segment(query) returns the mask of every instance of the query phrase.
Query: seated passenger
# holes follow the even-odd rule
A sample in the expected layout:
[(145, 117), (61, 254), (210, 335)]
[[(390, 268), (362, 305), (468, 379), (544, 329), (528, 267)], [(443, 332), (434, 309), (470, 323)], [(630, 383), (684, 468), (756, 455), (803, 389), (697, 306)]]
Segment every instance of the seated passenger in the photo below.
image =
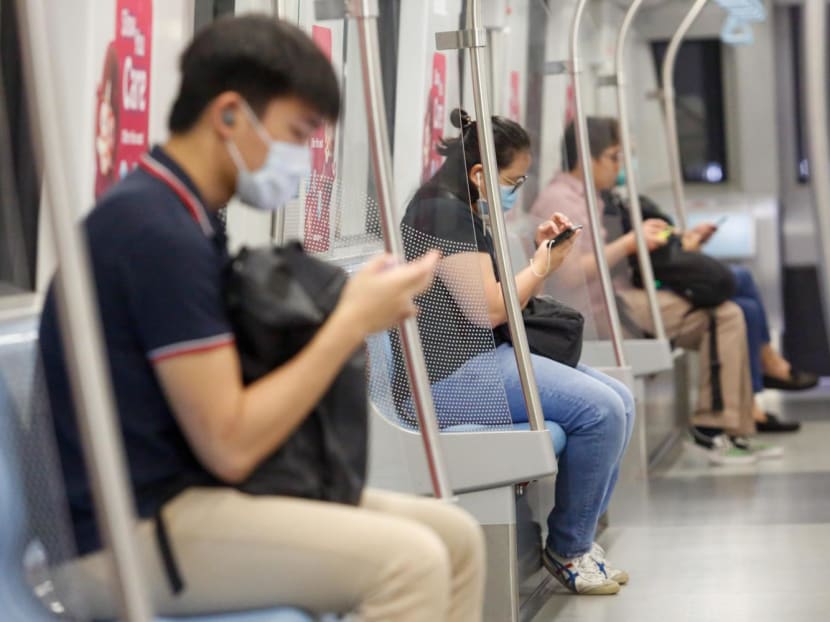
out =
[[(658, 291), (658, 300), (667, 334), (677, 346), (700, 351), (698, 402), (692, 417), (692, 447), (702, 450), (712, 464), (748, 464), (760, 457), (780, 455), (780, 448), (748, 443), (746, 437), (755, 434), (754, 403), (749, 367), (746, 327), (740, 307), (730, 301), (716, 307), (716, 325), (723, 410), (713, 410), (712, 379), (710, 367), (710, 317), (707, 310), (694, 310), (688, 300), (671, 291), (662, 289)], [(536, 219), (545, 219), (558, 210), (572, 219), (583, 221), (588, 218), (582, 167), (578, 156), (574, 123), (569, 123), (563, 138), (563, 155), (568, 169), (557, 174), (537, 198), (531, 210)], [(588, 118), (589, 143), (596, 194), (613, 188), (621, 169), (621, 149), (618, 122), (611, 118)], [(646, 331), (653, 332), (647, 297), (643, 290), (633, 289), (629, 286), (617, 288), (626, 313)], [(587, 275), (592, 289), (599, 289), (598, 272), (592, 242), (587, 236), (578, 242), (579, 268), (563, 275), (563, 281), (571, 280), (575, 286), (583, 275)], [(607, 241), (603, 253), (612, 271), (637, 251), (634, 233), (630, 231)], [(666, 244), (666, 221), (650, 217), (642, 224), (647, 243), (652, 251)]]
[[(408, 207), (401, 226), (408, 256), (418, 256), (426, 247), (439, 246), (444, 253), (431, 289), (420, 300), (419, 324), (439, 418), (452, 421), (464, 410), (466, 421), (476, 421), (481, 396), (487, 395), (491, 379), (485, 371), (494, 365), (503, 382), (509, 414), (514, 422), (528, 422), (513, 346), (493, 330), (507, 323), (507, 316), (494, 260), (476, 124), (461, 110), (452, 113), (453, 124), (461, 130), (463, 136), (442, 141), (441, 152), (447, 158), (434, 177), (418, 190)], [(625, 385), (584, 365), (573, 368), (542, 356), (530, 355), (546, 420), (558, 423), (568, 436), (567, 447), (559, 458), (555, 506), (548, 518), (548, 537), (543, 556), (545, 566), (567, 589), (580, 594), (613, 594), (629, 579), (626, 572), (613, 569), (594, 540), (599, 517), (607, 510), (633, 426), (634, 400)], [(495, 148), (504, 209), (511, 208), (531, 163), (530, 138), (523, 128), (509, 119), (493, 117)], [(530, 264), (514, 277), (522, 307), (560, 266), (573, 246), (573, 240), (548, 251), (546, 242), (572, 224), (566, 217), (556, 213), (537, 229), (537, 250)], [(497, 345), (495, 352), (471, 353), (466, 345), (484, 339)], [(484, 301), (470, 293), (481, 287)]]
[[(260, 209), (275, 209), (295, 195), (309, 156), (306, 144), (317, 126), (337, 119), (341, 100), (333, 68), (309, 37), (291, 25), (262, 15), (218, 20), (199, 33), (181, 57), (181, 86), (169, 120), (171, 139), (146, 155), (141, 165), (101, 199), (85, 221), (131, 485), (140, 518), (136, 534), (155, 609), (163, 615), (187, 615), (288, 605), (314, 612), (359, 612), (362, 620), (420, 622), (426, 620), (477, 622), (482, 617), (484, 558), (482, 531), (469, 515), (449, 503), (377, 490), (364, 490), (359, 507), (291, 497), (246, 495), (235, 488), (294, 433), (324, 394), (342, 366), (370, 333), (386, 329), (414, 312), (413, 297), (430, 283), (437, 257), (390, 269), (388, 256), (373, 260), (344, 287), (336, 309), (308, 345), (289, 361), (249, 386), (243, 386), (239, 357), (221, 292), (227, 253), (223, 227), (216, 213), (235, 195)], [(77, 615), (109, 620), (116, 616), (118, 599), (108, 556), (103, 552), (69, 390), (52, 287), (43, 313), (40, 340), (79, 555), (57, 573), (63, 582), (80, 591), (89, 610)], [(186, 587), (177, 594), (168, 584), (151, 517), (163, 511), (168, 537)]]
[[(818, 385), (818, 375), (795, 369), (772, 345), (765, 307), (751, 271), (744, 266), (730, 265), (738, 289), (732, 299), (742, 310), (746, 324), (753, 392), (757, 394), (768, 388), (796, 391), (809, 389)], [(777, 416), (763, 411), (756, 403), (753, 413), (758, 432), (794, 432), (800, 428), (800, 423), (780, 420)], [(719, 228), (714, 223), (702, 223), (683, 235), (683, 248), (688, 251), (699, 252)], [(627, 206), (610, 192), (603, 194), (607, 210), (619, 212), (623, 221), (630, 223)], [(647, 197), (641, 197), (644, 218), (659, 218), (673, 226), (672, 220), (666, 215)]]

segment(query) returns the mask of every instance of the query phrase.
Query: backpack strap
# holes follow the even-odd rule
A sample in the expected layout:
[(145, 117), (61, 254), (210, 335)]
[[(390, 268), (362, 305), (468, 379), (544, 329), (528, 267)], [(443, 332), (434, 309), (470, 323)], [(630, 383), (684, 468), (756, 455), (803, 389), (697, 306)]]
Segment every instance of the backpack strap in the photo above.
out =
[(712, 412), (722, 412), (724, 409), (724, 405), (721, 382), (721, 363), (719, 359), (717, 332), (717, 312), (715, 308), (708, 309), (709, 317), (710, 358), (711, 389), (712, 393)]

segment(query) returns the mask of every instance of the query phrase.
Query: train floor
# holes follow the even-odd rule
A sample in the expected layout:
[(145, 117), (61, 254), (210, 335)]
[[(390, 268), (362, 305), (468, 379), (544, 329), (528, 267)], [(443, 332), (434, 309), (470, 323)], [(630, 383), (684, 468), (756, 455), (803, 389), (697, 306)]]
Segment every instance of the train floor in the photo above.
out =
[(765, 435), (760, 439), (784, 446), (785, 457), (749, 467), (710, 467), (693, 452), (683, 449), (651, 478), (640, 497), (616, 499), (610, 514), (611, 526), (599, 537), (614, 565), (629, 571), (632, 581), (616, 596), (588, 596), (554, 595), (532, 621), (566, 622), (824, 622), (830, 617), (830, 386), (800, 397), (782, 399), (774, 398), (776, 410), (804, 422), (801, 432), (789, 435)]

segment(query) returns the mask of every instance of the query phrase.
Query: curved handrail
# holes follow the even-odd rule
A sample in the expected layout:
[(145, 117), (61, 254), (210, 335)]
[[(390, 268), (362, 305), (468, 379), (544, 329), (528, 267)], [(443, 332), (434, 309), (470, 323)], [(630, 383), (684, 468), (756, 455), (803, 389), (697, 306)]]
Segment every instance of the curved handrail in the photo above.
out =
[(649, 306), (657, 339), (666, 340), (666, 333), (659, 305), (650, 255), (643, 231), (643, 219), (632, 149), (632, 144), (626, 93), (627, 84), (625, 75), (624, 58), (627, 37), (635, 18), (644, 0), (633, 0), (625, 16), (618, 35), (615, 58), (617, 98), (620, 130), (627, 184), (632, 225), (637, 245), (637, 255), (644, 288), (649, 302)]
[(578, 149), (583, 175), (588, 211), (589, 225), (594, 245), (595, 256), (611, 332), (611, 339), (618, 367), (627, 367), (623, 341), (623, 334), (610, 271), (603, 251), (605, 242), (603, 238), (592, 167), (592, 158), (589, 147), (587, 123), (580, 83), (581, 61), (579, 54), (579, 32), (585, 8), (588, 0), (579, 0), (575, 10), (570, 32), (570, 74), (572, 78), (575, 108), (575, 125)]
[(686, 35), (694, 22), (709, 0), (696, 0), (685, 16), (671, 40), (667, 49), (662, 66), (662, 96), (671, 181), (676, 213), (679, 227), (685, 232), (688, 225), (683, 183), (683, 177), (676, 117), (676, 108), (674, 88), (674, 71), (679, 50)]

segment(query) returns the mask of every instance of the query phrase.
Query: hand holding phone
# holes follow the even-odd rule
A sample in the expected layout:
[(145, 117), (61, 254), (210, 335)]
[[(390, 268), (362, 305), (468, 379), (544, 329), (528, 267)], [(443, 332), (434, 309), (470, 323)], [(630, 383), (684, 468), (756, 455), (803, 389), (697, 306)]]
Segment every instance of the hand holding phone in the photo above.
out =
[(551, 249), (556, 246), (568, 240), (575, 235), (577, 231), (583, 229), (583, 225), (576, 225), (566, 229), (558, 234), (555, 238), (548, 240), (547, 245), (549, 249)]

